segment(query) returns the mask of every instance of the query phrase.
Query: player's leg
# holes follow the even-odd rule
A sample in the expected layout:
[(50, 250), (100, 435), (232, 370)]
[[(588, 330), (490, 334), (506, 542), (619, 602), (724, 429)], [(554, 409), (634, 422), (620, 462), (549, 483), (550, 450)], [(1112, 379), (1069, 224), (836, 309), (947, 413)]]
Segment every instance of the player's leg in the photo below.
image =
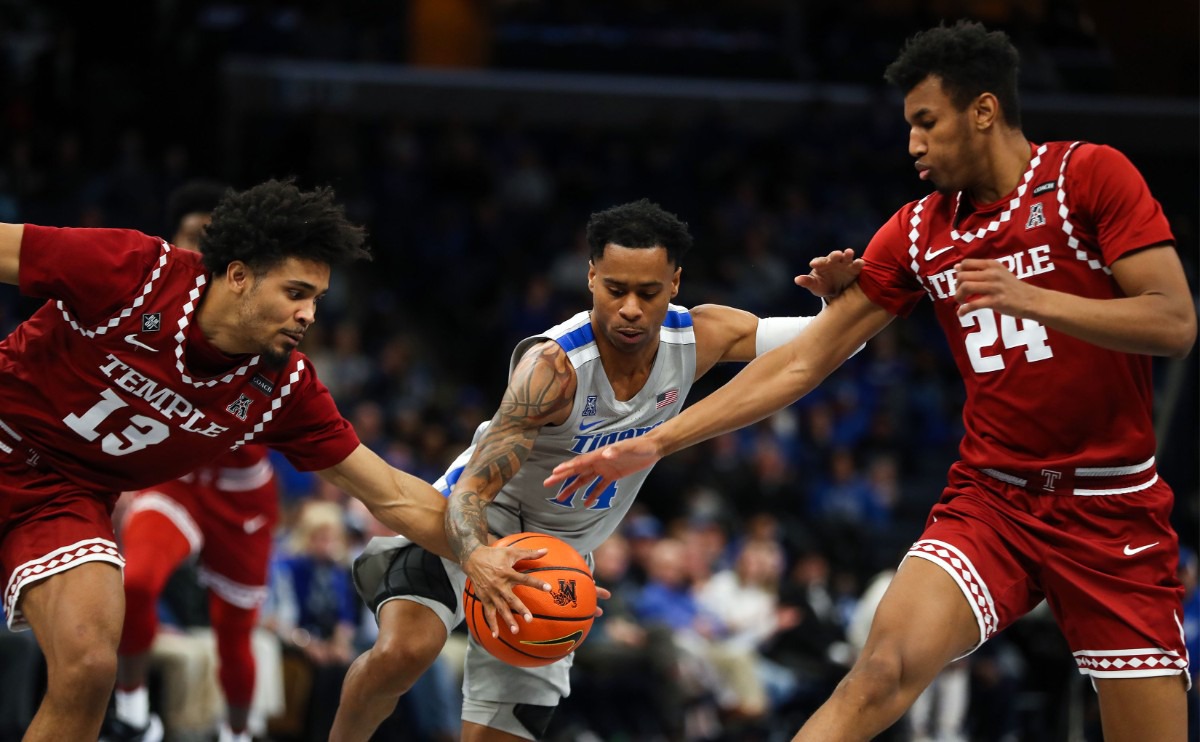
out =
[(864, 648), (858, 660), (830, 697), (807, 722), (796, 736), (795, 740), (867, 740), (884, 730), (900, 718), (921, 692), (947, 663), (971, 650), (980, 640), (978, 620), (956, 581), (940, 566), (924, 559), (910, 557), (904, 561), (880, 603)]
[[(227, 715), (219, 734), (219, 742), (250, 742), (249, 721), (257, 676), (252, 641), (260, 606), (266, 598), (273, 530), (276, 522), (278, 493), (272, 477), (255, 489), (222, 489), (209, 485), (194, 485), (190, 493), (191, 511), (202, 529), (204, 540), (198, 572), (198, 581), (208, 589), (209, 615), (215, 636), (218, 659), (218, 678), (226, 703)], [(224, 485), (235, 485), (243, 472), (260, 473), (257, 468), (219, 470), (227, 479), (217, 479)]]
[(461, 592), (465, 578), (458, 567), (402, 538), (378, 538), (372, 540), (354, 565), (355, 585), (367, 605), (373, 609), (379, 624), (379, 634), (373, 647), (355, 660), (345, 678), (338, 709), (330, 737), (331, 742), (349, 742), (369, 739), (378, 726), (393, 712), (399, 699), (436, 660), (447, 639), (450, 629), (461, 620)]
[(1164, 742), (1184, 742), (1187, 735), (1186, 680), (1180, 675), (1139, 678), (1096, 678), (1095, 685), (1099, 698), (1104, 740), (1108, 742), (1140, 742), (1144, 740), (1160, 740)]
[(569, 673), (574, 659), (573, 653), (547, 666), (526, 668), (512, 666), (490, 655), (471, 637), (469, 641), (465, 662), (464, 691), (461, 738), (463, 742), (510, 742), (542, 739), (562, 698), (570, 693)]
[[(1149, 739), (1180, 742), (1187, 736), (1186, 684), (1187, 652), (1181, 625), (1183, 588), (1177, 577), (1178, 538), (1169, 525), (1174, 498), (1169, 486), (1157, 479), (1148, 486), (1126, 494), (1060, 497), (1047, 503), (1046, 523), (1074, 523), (1073, 529), (1049, 529), (1039, 537), (1056, 556), (1045, 571), (1047, 601), (1057, 619), (1081, 672), (1091, 677), (1098, 695), (1105, 741), (1126, 742)], [(1102, 490), (1107, 483), (1097, 483), (1094, 488)]]
[(82, 564), (25, 586), (22, 591), (18, 606), (38, 639), (47, 663), (48, 681), (46, 694), (24, 738), (26, 742), (97, 739), (114, 683), (124, 607), (120, 570), (113, 564), (96, 561)]
[(461, 742), (528, 742), (529, 737), (513, 734), (488, 726), (472, 722), (464, 721), (462, 727)]
[(399, 699), (436, 660), (447, 639), (447, 633), (441, 618), (429, 607), (407, 600), (393, 600), (381, 605), (379, 612), (379, 635), (373, 647), (362, 654), (352, 664), (344, 682), (340, 703), (330, 740), (334, 742), (365, 741), (394, 710)]
[(227, 709), (227, 730), (223, 730), (223, 735), (233, 740), (249, 742), (247, 729), (256, 676), (256, 669), (251, 642), (253, 630), (257, 622), (257, 608), (247, 608), (236, 605), (226, 600), (214, 590), (209, 591), (209, 613), (216, 640), (218, 659), (218, 677), (225, 698)]
[(180, 564), (198, 547), (198, 532), (187, 513), (175, 505), (169, 513), (160, 508), (142, 506), (162, 501), (173, 506), (158, 493), (136, 497), (122, 532), (122, 544), (126, 559), (124, 586), (126, 612), (119, 649), (119, 659), (114, 708), (116, 719), (132, 731), (148, 728), (152, 723), (147, 685), (149, 672), (149, 651), (157, 632), (157, 602), (167, 581)]

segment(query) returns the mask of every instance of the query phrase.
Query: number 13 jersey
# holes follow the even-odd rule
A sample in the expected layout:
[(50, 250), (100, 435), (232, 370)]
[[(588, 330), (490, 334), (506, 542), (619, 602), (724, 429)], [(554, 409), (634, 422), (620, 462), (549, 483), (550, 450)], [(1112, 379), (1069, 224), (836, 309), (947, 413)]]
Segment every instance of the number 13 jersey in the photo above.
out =
[(199, 255), (137, 232), (107, 229), (61, 229), (26, 225), (21, 248), (20, 285), (22, 293), (50, 300), (0, 344), (0, 441), (8, 449), (20, 449), (31, 465), (47, 467), (88, 491), (132, 490), (174, 479), (250, 440), (278, 448), (300, 469), (323, 469), (342, 461), (359, 443), (354, 431), (339, 413), (305, 355), (294, 351), (282, 369), (266, 369), (257, 356), (231, 360), (231, 368), (212, 378), (199, 377), (187, 366), (188, 350), (221, 357), (194, 325), (208, 279)]

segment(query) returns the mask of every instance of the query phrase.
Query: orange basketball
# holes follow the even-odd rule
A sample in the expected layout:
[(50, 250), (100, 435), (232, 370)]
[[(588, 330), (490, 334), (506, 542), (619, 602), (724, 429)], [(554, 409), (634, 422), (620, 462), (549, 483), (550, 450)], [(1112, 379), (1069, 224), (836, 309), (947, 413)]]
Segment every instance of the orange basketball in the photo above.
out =
[(533, 667), (548, 665), (566, 656), (581, 644), (591, 629), (597, 604), (596, 588), (591, 572), (583, 558), (567, 543), (553, 536), (533, 533), (517, 533), (501, 539), (493, 545), (549, 550), (539, 559), (518, 561), (513, 568), (519, 572), (535, 575), (552, 586), (549, 592), (520, 585), (513, 589), (534, 617), (529, 624), (517, 615), (519, 633), (513, 634), (501, 624), (498, 638), (493, 638), (487, 624), (481, 604), (475, 597), (471, 580), (467, 579), (463, 594), (465, 617), (469, 631), (476, 641), (494, 656), (514, 666)]

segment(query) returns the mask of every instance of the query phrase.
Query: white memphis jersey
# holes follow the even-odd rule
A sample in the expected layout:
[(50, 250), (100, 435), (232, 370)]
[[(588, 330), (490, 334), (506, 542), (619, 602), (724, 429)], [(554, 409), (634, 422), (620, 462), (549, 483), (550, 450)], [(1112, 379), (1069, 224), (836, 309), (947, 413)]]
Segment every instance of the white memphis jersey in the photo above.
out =
[[(490, 529), (501, 536), (524, 531), (547, 533), (563, 539), (582, 554), (589, 554), (617, 528), (650, 471), (646, 469), (622, 479), (602, 491), (590, 507), (583, 504), (590, 491), (585, 488), (563, 497), (557, 489), (543, 487), (543, 481), (559, 463), (607, 444), (644, 434), (679, 413), (696, 375), (696, 356), (692, 317), (687, 309), (671, 304), (660, 332), (659, 347), (652, 370), (643, 388), (628, 401), (618, 401), (604, 370), (588, 312), (583, 312), (541, 334), (519, 342), (510, 361), (510, 374), (526, 350), (535, 343), (553, 339), (569, 356), (577, 377), (577, 387), (571, 412), (564, 424), (542, 428), (527, 459), (513, 478), (504, 486), (487, 509)], [(434, 486), (448, 495), (490, 422), (485, 422), (478, 427), (472, 445), (462, 453)]]

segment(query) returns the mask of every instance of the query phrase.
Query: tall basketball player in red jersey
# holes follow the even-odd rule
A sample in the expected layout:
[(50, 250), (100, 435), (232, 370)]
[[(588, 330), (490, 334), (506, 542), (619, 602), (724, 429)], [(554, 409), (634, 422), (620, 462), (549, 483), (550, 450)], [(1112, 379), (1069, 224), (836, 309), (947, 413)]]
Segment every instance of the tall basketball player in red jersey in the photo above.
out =
[[(0, 224), (0, 280), (50, 300), (0, 344), (0, 561), (4, 574), (3, 606), (11, 627), (31, 626), (48, 661), (48, 689), (25, 740), (95, 740), (114, 683), (124, 607), (120, 565), (109, 514), (119, 493), (176, 479), (236, 448), (252, 443), (277, 447), (298, 469), (315, 471), (368, 506), (383, 523), (440, 554), (451, 555), (443, 527), (444, 498), (429, 485), (387, 464), (361, 444), (302, 353), (293, 352), (315, 317), (316, 302), (327, 290), (332, 265), (367, 256), (361, 229), (348, 222), (329, 188), (303, 192), (291, 183), (270, 181), (221, 199), (201, 240), (201, 254), (176, 249), (159, 239), (126, 230), (49, 228), (27, 225)], [(512, 572), (513, 583), (541, 587), (541, 581)], [(514, 548), (513, 561), (538, 553)]]
[[(136, 492), (121, 530), (126, 608), (119, 652), (115, 712), (104, 739), (155, 742), (164, 738), (160, 720), (151, 713), (148, 694), (149, 650), (157, 632), (157, 602), (171, 573), (190, 556), (199, 556), (201, 582), (208, 588), (209, 612), (219, 657), (218, 676), (229, 712), (217, 742), (249, 742), (248, 719), (256, 672), (250, 639), (265, 592), (272, 535), (278, 516), (277, 482), (264, 445), (249, 444), (226, 453), (205, 466), (178, 479)], [(172, 246), (198, 252), (202, 233), (226, 188), (215, 181), (196, 180), (184, 184), (170, 196), (167, 213)]]
[(797, 740), (866, 740), (894, 723), (945, 664), (970, 651), (1046, 599), (1084, 672), (1098, 691), (1106, 741), (1184, 740), (1188, 659), (1180, 627), (1182, 588), (1174, 576), (1179, 543), (1169, 524), (1173, 493), (1156, 474), (1151, 416), (1151, 355), (1183, 357), (1196, 341), (1196, 314), (1168, 224), (1140, 175), (1127, 159), (1109, 147), (1077, 142), (1029, 143), (1021, 132), (1016, 87), (1018, 55), (1006, 36), (969, 22), (918, 33), (888, 69), (887, 78), (901, 88), (917, 172), (937, 191), (900, 209), (869, 243), (858, 285), (834, 300), (797, 339), (755, 360), (726, 386), (643, 437), (617, 443), (560, 465), (547, 484), (578, 476), (575, 488), (600, 477), (600, 487), (685, 446), (761, 419), (812, 389), (859, 345), (926, 296), (932, 300), (966, 385), (965, 436), (942, 497), (881, 602), (863, 653), (834, 693), (797, 734)]

